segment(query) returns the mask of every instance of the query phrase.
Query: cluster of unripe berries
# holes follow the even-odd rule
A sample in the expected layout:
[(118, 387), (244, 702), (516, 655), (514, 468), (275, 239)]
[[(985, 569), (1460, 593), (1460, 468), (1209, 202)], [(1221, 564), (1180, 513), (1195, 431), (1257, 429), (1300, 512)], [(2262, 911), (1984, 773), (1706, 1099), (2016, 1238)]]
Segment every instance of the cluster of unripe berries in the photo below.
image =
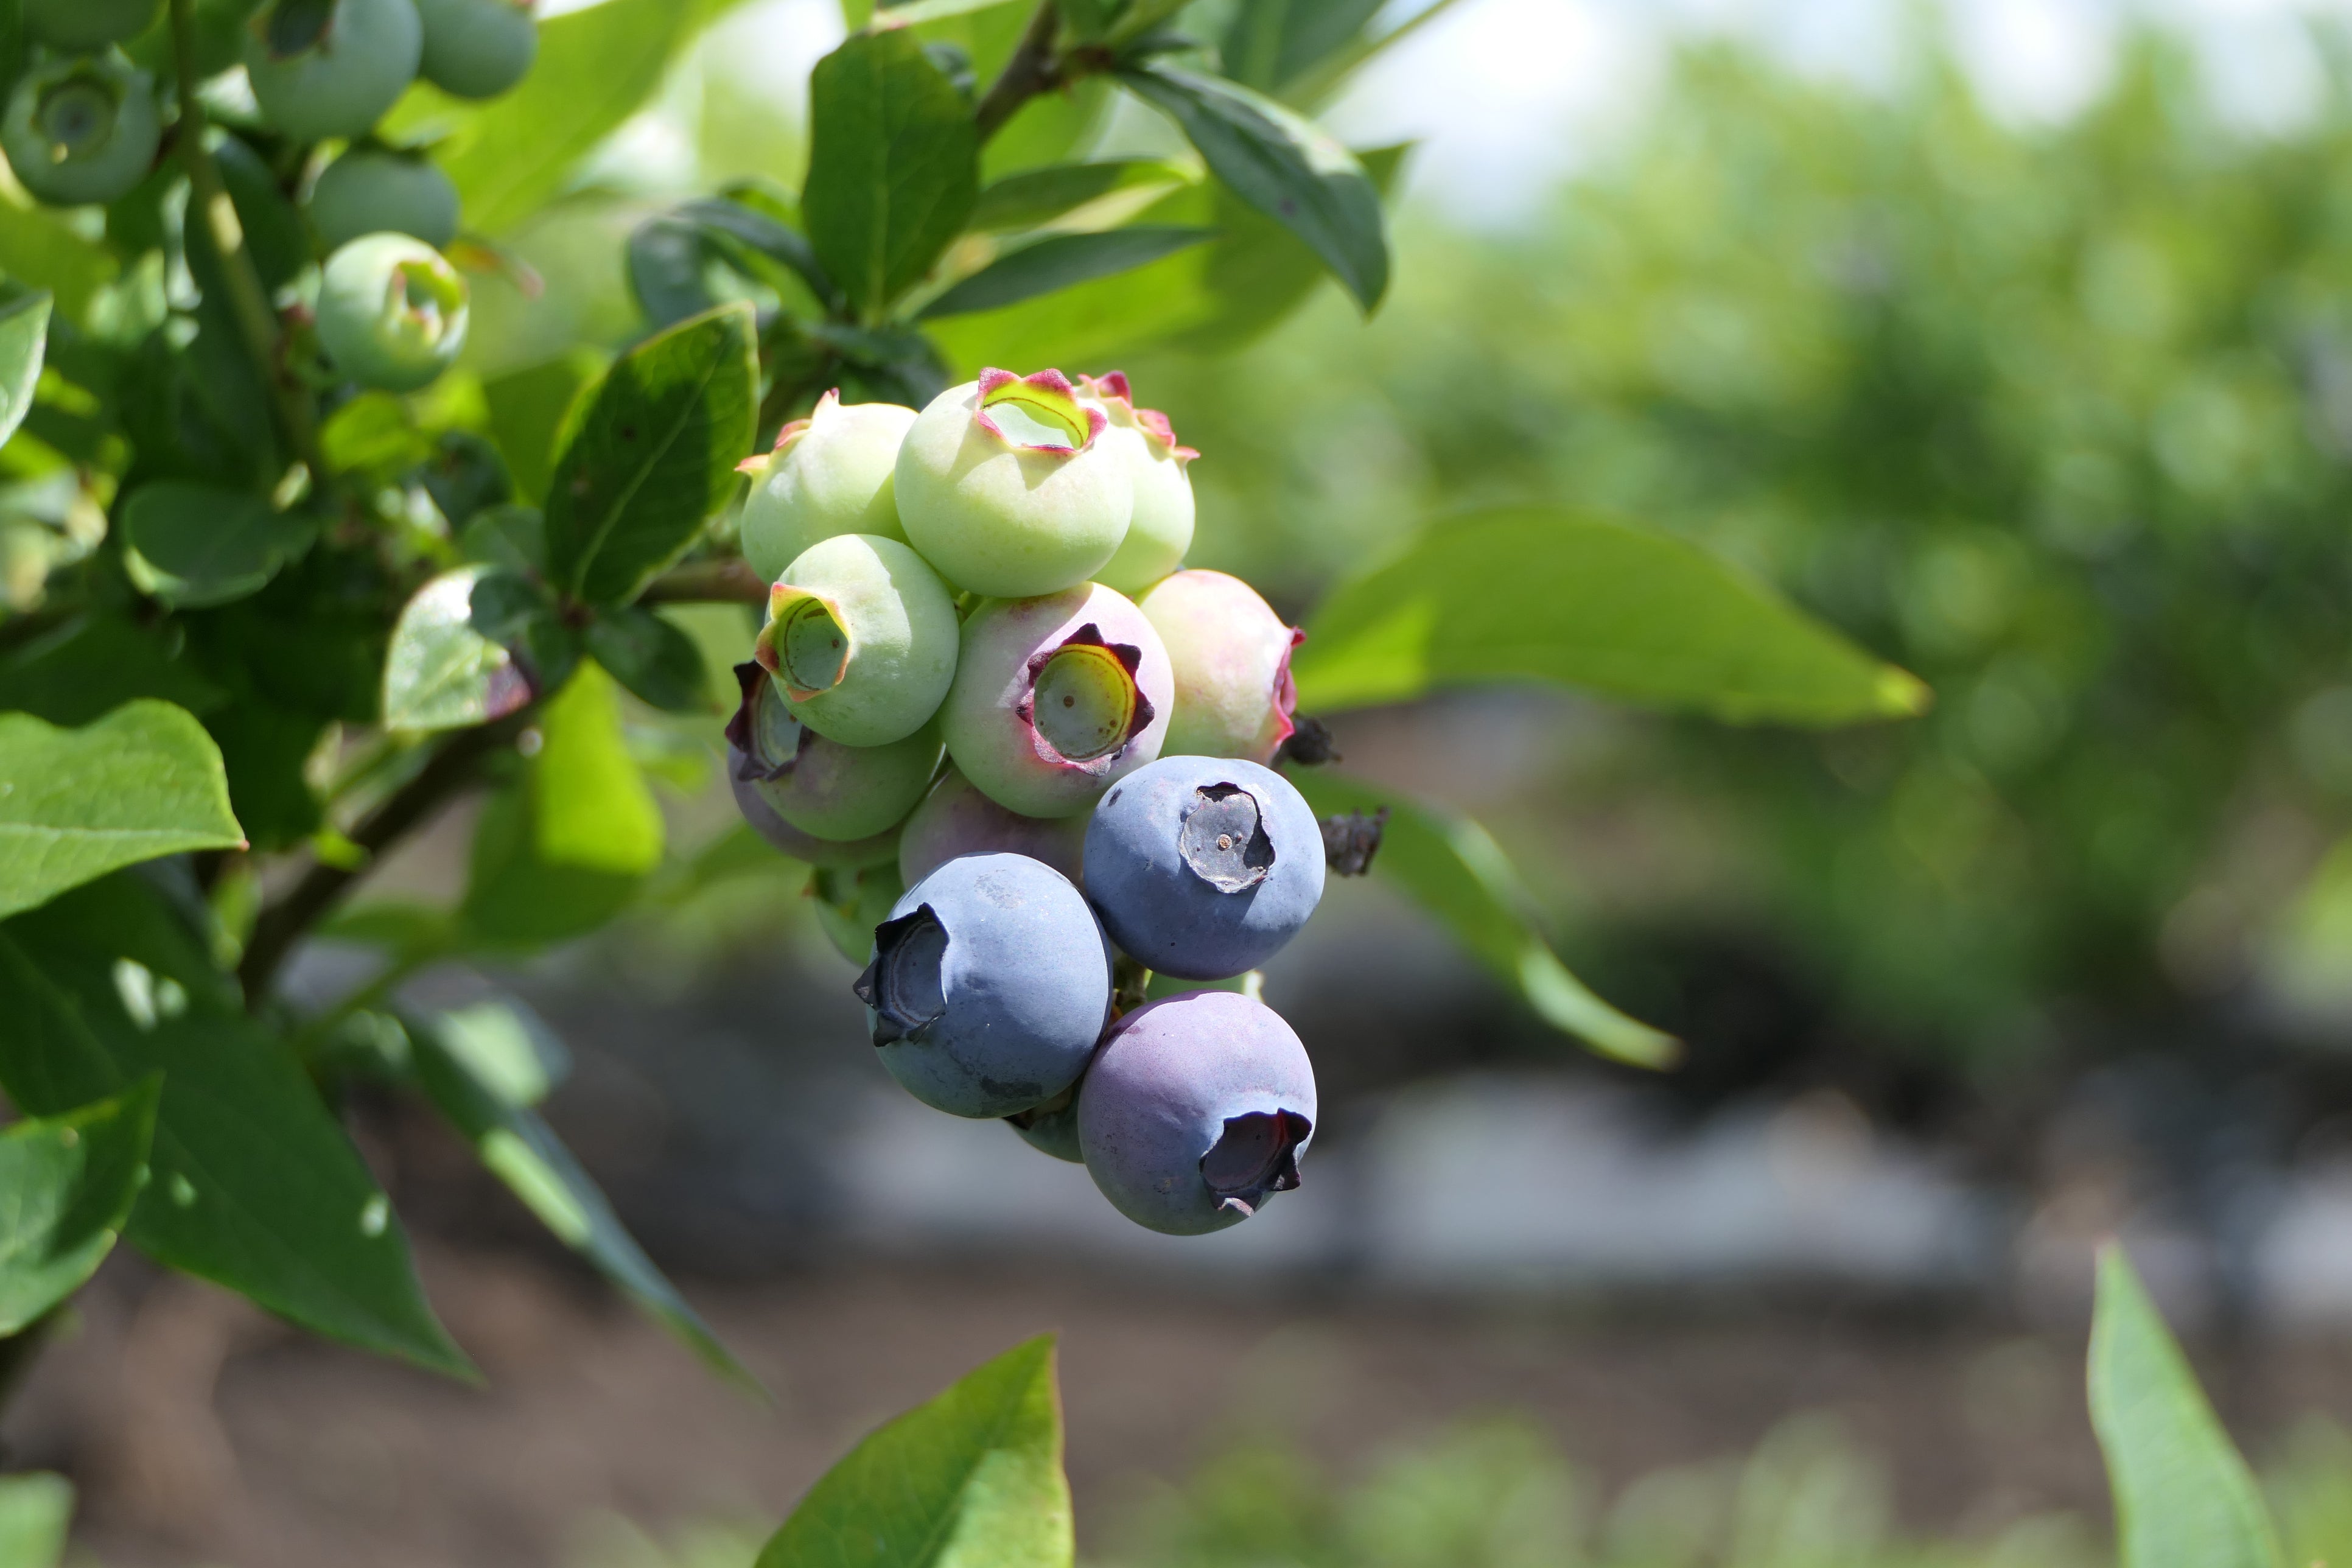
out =
[[(454, 362), (467, 336), (467, 296), (465, 282), (441, 252), (457, 236), (460, 198), (447, 176), (421, 154), (376, 143), (370, 135), (385, 112), (419, 78), (461, 99), (490, 98), (509, 89), (527, 73), (538, 48), (530, 0), (261, 0), (243, 25), (242, 61), (261, 120), (297, 145), (344, 141), (344, 150), (310, 182), (306, 208), (327, 256), (314, 309), (320, 344), (338, 373), (364, 386), (400, 393), (423, 387)], [(0, 117), (0, 145), (18, 183), (37, 200), (60, 206), (110, 203), (131, 192), (154, 168), (163, 135), (155, 82), (122, 48), (172, 55), (160, 0), (22, 0), (25, 33), (37, 48)]]
[(1188, 449), (1159, 413), (1136, 406), (1126, 379), (988, 372), (915, 409), (826, 398), (745, 468), (755, 479), (740, 524), (744, 556), (772, 586), (753, 659), (738, 667), (742, 701), (728, 730), (734, 791), (746, 817), (782, 850), (812, 862), (827, 934), (865, 969), (856, 984), (883, 1066), (924, 1103), (961, 1117), (1007, 1119), (1036, 1148), (1080, 1162), (1119, 1211), (1153, 1230), (1192, 1235), (1233, 1225), (1297, 1181), (1316, 1114), (1314, 1075), (1297, 1035), (1251, 994), (1250, 973), (1300, 930), (1321, 897), (1326, 869), (1322, 829), (1303, 797), (1268, 765), (1294, 729), (1289, 654), (1300, 636), (1236, 577), (1180, 567), (1194, 530)]

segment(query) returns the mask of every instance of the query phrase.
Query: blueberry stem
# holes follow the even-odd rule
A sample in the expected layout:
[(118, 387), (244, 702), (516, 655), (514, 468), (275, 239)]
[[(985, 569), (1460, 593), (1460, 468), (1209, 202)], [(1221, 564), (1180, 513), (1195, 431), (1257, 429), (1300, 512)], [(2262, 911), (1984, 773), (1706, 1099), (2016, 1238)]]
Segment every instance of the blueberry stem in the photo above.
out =
[(1063, 73), (1054, 58), (1054, 46), (1060, 20), (1056, 0), (1043, 0), (1006, 66), (976, 108), (975, 121), (979, 135), (983, 143), (1003, 126), (1027, 100), (1045, 89), (1063, 83)]
[(747, 562), (736, 556), (689, 563), (671, 569), (654, 579), (639, 596), (642, 603), (702, 603), (706, 602), (766, 604), (770, 586)]
[(200, 99), (191, 0), (169, 0), (180, 114), (176, 138), (190, 180), (189, 228), (198, 229), (218, 255), (233, 315), (247, 353), (270, 391), (286, 439), (317, 482), (323, 482), (329, 472), (319, 441), (315, 413), (308, 394), (291, 380), (278, 318), (245, 244), (243, 231), (213, 157), (205, 145), (205, 119)]

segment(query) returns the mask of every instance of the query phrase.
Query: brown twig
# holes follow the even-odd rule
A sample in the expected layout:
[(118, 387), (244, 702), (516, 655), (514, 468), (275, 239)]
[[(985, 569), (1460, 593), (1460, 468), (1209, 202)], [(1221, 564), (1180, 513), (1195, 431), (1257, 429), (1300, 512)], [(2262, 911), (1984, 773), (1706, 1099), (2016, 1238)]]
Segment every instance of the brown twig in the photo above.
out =
[(1063, 82), (1063, 74), (1054, 48), (1060, 16), (1055, 0), (1043, 0), (1006, 66), (977, 106), (974, 117), (981, 140), (984, 142), (1000, 130), (1029, 99)]
[(737, 556), (692, 563), (674, 568), (653, 580), (639, 596), (642, 603), (705, 603), (709, 602), (765, 604), (769, 595), (769, 584), (748, 563)]
[(367, 858), (349, 868), (315, 863), (286, 895), (264, 909), (257, 920), (237, 972), (248, 1008), (258, 1006), (292, 947), (336, 905), (384, 848), (425, 823), (447, 802), (477, 780), (482, 762), (514, 740), (527, 722), (529, 710), (497, 722), (460, 731), (446, 742), (415, 776), (361, 819), (345, 836)]

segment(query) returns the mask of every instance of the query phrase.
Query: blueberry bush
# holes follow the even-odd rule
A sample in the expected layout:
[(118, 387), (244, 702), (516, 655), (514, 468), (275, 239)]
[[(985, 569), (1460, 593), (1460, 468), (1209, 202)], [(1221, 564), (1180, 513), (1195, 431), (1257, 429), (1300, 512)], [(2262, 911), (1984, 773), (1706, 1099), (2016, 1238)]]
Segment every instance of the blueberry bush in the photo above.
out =
[[(535, 1109), (547, 1078), (510, 1015), (414, 1006), (402, 982), (453, 955), (515, 956), (579, 937), (761, 838), (804, 870), (867, 1006), (877, 1062), (919, 1099), (1076, 1162), (1139, 1224), (1187, 1235), (1236, 1225), (1297, 1182), (1318, 1116), (1311, 1064), (1251, 973), (1309, 919), (1328, 875), (1379, 874), (1423, 903), (1550, 1023), (1617, 1058), (1664, 1066), (1675, 1045), (1580, 985), (1546, 943), (1504, 854), (1478, 826), (1348, 777), (1316, 715), (1472, 683), (1547, 681), (1740, 723), (1827, 727), (1921, 712), (1926, 689), (1698, 548), (1630, 522), (1521, 501), (1448, 517), (1349, 575), (1297, 630), (1238, 577), (1190, 566), (1197, 453), (1108, 356), (1131, 345), (1217, 350), (1263, 331), (1328, 277), (1366, 314), (1389, 285), (1382, 197), (1402, 151), (1346, 149), (1311, 118), (1359, 68), (1412, 32), (1357, 0), (1236, 5), (1159, 0), (919, 0), (848, 16), (848, 39), (813, 69), (806, 177), (736, 182), (645, 221), (625, 242), (640, 330), (487, 376), (466, 358), (473, 289), (532, 282), (503, 237), (555, 199), (725, 0), (614, 0), (540, 20), (524, 0), (16, 0), (2, 6), (0, 404), (9, 523), (0, 650), (0, 1084), (18, 1118), (0, 1137), (0, 1362), (16, 1369), (118, 1239), (324, 1336), (457, 1375), (471, 1370), (420, 1289), (400, 1219), (337, 1117), (357, 1086), (407, 1095), (442, 1116), (549, 1228), (725, 1373), (745, 1374), (629, 1237)], [(1048, 1345), (1017, 1350), (863, 1445), (816, 1489), (768, 1550), (773, 1563), (1066, 1563), (1070, 1531)], [(722, 763), (746, 826), (717, 845), (674, 846), (633, 731), (654, 714)], [(478, 803), (465, 890), (446, 908), (357, 898), (380, 864), (461, 799)], [(340, 996), (286, 985), (289, 960), (315, 935), (375, 951), (374, 977)], [(1091, 157), (1108, 121), (1163, 124), (1169, 156)]]

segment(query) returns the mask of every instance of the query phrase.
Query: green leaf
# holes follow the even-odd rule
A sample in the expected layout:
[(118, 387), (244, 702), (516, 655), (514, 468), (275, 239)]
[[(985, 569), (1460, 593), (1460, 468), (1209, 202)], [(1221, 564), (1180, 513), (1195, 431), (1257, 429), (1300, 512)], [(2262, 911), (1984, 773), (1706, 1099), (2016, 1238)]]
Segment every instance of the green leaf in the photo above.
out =
[(55, 1568), (62, 1558), (71, 1521), (75, 1489), (62, 1476), (43, 1472), (0, 1475), (0, 1563), (11, 1568)]
[(987, 232), (1006, 232), (1040, 227), (1109, 196), (1128, 193), (1154, 193), (1194, 184), (1197, 176), (1182, 164), (1157, 158), (1129, 158), (1062, 163), (1020, 171), (989, 184), (980, 192), (967, 224), (971, 229)]
[(226, 694), (177, 654), (175, 636), (114, 614), (86, 614), (68, 619), (48, 634), (30, 640), (0, 661), (0, 710), (33, 713), (57, 725), (83, 725), (134, 699), (152, 697), (200, 713), (220, 706)]
[(449, 1121), (475, 1148), (483, 1163), (553, 1233), (714, 1369), (756, 1390), (760, 1385), (646, 1255), (613, 1211), (605, 1196), (539, 1115), (476, 1066), (474, 1049), (451, 1035), (482, 1023), (451, 1015), (436, 1020), (404, 1016), (417, 1081)]
[(588, 652), (627, 689), (651, 706), (673, 712), (708, 712), (713, 710), (709, 677), (699, 647), (687, 633), (656, 612), (641, 606), (627, 606), (601, 613), (589, 626), (584, 637)]
[(69, 889), (139, 861), (194, 849), (243, 847), (243, 836), (230, 808), (221, 754), (195, 719), (168, 703), (141, 699), (81, 729), (60, 729), (27, 713), (0, 713), (0, 917), (32, 909)]
[(405, 128), (446, 127), (451, 134), (435, 155), (458, 188), (468, 228), (489, 237), (505, 236), (559, 195), (574, 166), (642, 107), (659, 85), (673, 58), (732, 0), (611, 0), (548, 18), (541, 26), (539, 49), (531, 69), (516, 89), (479, 108), (455, 104), (422, 92), (398, 108), (385, 130), (397, 137)]
[(1681, 1042), (1609, 1006), (1571, 973), (1553, 952), (1532, 916), (1533, 903), (1506, 852), (1478, 823), (1385, 789), (1320, 769), (1292, 768), (1286, 774), (1320, 817), (1387, 809), (1389, 816), (1370, 874), (1393, 884), (1443, 923), (1477, 960), (1517, 992), (1544, 1021), (1613, 1058), (1646, 1068), (1669, 1068), (1681, 1055)]
[(289, 562), (309, 548), (317, 531), (309, 518), (275, 511), (267, 498), (247, 490), (190, 481), (168, 480), (148, 483), (132, 493), (124, 506), (122, 522), (126, 542), (136, 553), (126, 563), (141, 588), (175, 608), (202, 608), (231, 602), (259, 591)]
[(144, 1178), (158, 1097), (158, 1080), (149, 1078), (121, 1095), (56, 1117), (26, 1119), (0, 1131), (0, 1338), (20, 1331), (84, 1283), (113, 1247)]
[(32, 407), (34, 395), (44, 361), (47, 327), (51, 312), (51, 296), (45, 292), (23, 295), (0, 307), (0, 444), (14, 434)]
[(471, 1370), (425, 1305), (404, 1235), (381, 1192), (288, 1046), (237, 1012), (234, 994), (152, 888), (135, 876), (116, 875), (0, 927), (0, 1088), (27, 1114), (51, 1117), (125, 1089), (152, 1073), (164, 1075), (150, 1160), (152, 1177), (131, 1213), (127, 1238), (159, 1262), (234, 1289), (270, 1310), (331, 1338), (461, 1376)]
[(978, 191), (978, 139), (967, 105), (909, 31), (895, 30), (855, 36), (816, 65), (811, 79), (811, 163), (802, 204), (810, 238), (824, 268), (856, 310), (871, 321), (924, 275), (964, 225)]
[(2090, 1410), (2108, 1470), (2118, 1528), (2121, 1568), (2284, 1568), (2284, 1556), (2270, 1516), (2246, 1464), (2220, 1424), (2121, 1247), (2111, 1244), (2102, 1250), (2089, 1360)]
[(433, 457), (433, 443), (418, 424), (407, 400), (390, 393), (368, 392), (346, 401), (322, 424), (319, 441), (327, 465), (334, 473), (364, 475), (381, 480), (391, 479)]
[(605, 374), (606, 363), (599, 353), (583, 347), (553, 360), (490, 378), (482, 387), (489, 416), (489, 432), (506, 462), (518, 495), (535, 503), (544, 499), (558, 454), (568, 440), (576, 416), (584, 417), (587, 391)]
[(1261, 0), (1238, 11), (1228, 26), (1219, 55), (1225, 75), (1249, 87), (1271, 94), (1354, 39), (1383, 7), (1384, 0)]
[(1320, 129), (1276, 102), (1230, 82), (1156, 61), (1119, 71), (1120, 83), (1174, 119), (1219, 178), (1251, 205), (1282, 222), (1309, 246), (1370, 313), (1388, 287), (1389, 261), (1379, 192), (1353, 154)]
[(735, 465), (751, 451), (758, 385), (753, 313), (739, 303), (683, 322), (640, 344), (614, 363), (558, 463), (548, 489), (545, 522), (551, 579), (561, 588), (595, 605), (626, 602), (690, 546), (739, 483)]
[(102, 246), (82, 237), (54, 216), (37, 207), (16, 205), (20, 197), (0, 195), (0, 273), (33, 289), (47, 290), (54, 296), (57, 312), (68, 320), (80, 322), (99, 289), (116, 276), (117, 262)]
[(530, 699), (530, 684), (506, 648), (482, 636), (473, 626), (471, 601), (476, 584), (492, 569), (477, 564), (441, 574), (418, 590), (404, 608), (393, 632), (385, 660), (382, 704), (383, 726), (393, 731), (421, 733), (477, 725), (515, 711)]
[(922, 310), (921, 317), (931, 318), (992, 310), (1097, 278), (1126, 272), (1216, 237), (1213, 229), (1140, 225), (1107, 231), (1049, 236), (1003, 256), (983, 269), (952, 286)]
[(662, 857), (664, 828), (657, 805), (625, 745), (614, 685), (598, 666), (585, 664), (547, 705), (539, 725), (542, 741), (520, 785), (490, 799), (478, 826), (460, 922), (467, 939), (491, 947), (531, 946), (565, 940), (600, 926), (627, 903)]
[(756, 1568), (1066, 1568), (1074, 1555), (1071, 1504), (1062, 1465), (1063, 1433), (1052, 1336), (1029, 1341), (974, 1371), (940, 1395), (878, 1428), (817, 1481), (761, 1553)]
[(878, 15), (894, 25), (903, 26), (955, 16), (1013, 3), (1017, 0), (905, 0), (905, 3), (879, 7)]
[(1727, 721), (1827, 726), (1922, 712), (1929, 693), (1914, 677), (1871, 656), (1696, 545), (1674, 536), (1547, 508), (1508, 508), (1438, 521), (1392, 558), (1337, 587), (1313, 618), (1295, 667), (1303, 705), (1320, 710), (1407, 700), (1441, 687), (1514, 679), (1554, 681), (1638, 704), (1698, 711)]

